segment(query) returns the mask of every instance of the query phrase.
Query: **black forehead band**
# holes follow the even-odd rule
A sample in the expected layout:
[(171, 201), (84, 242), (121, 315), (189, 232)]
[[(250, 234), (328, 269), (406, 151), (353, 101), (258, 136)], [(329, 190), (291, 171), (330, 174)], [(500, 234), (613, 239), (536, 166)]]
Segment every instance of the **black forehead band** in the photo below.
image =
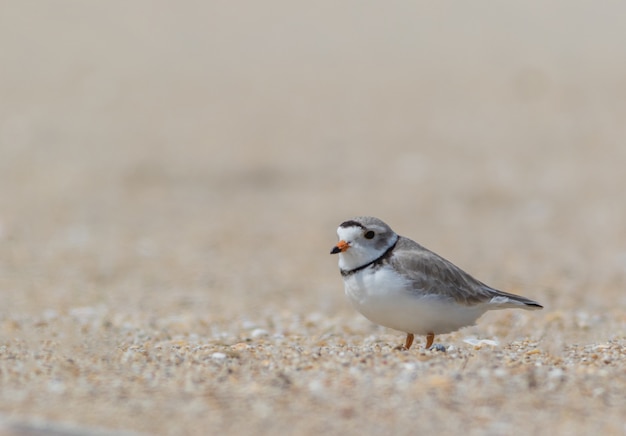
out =
[(358, 227), (362, 229), (365, 229), (365, 226), (358, 222), (353, 220), (349, 220), (342, 223), (341, 223), (339, 227), (343, 228), (354, 227)]

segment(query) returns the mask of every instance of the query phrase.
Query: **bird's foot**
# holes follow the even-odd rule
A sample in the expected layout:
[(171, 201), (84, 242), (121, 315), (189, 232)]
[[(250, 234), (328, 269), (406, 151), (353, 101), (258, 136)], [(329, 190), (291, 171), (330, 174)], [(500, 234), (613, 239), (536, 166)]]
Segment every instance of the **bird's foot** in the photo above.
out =
[(406, 340), (404, 345), (400, 345), (394, 348), (396, 350), (405, 351), (409, 349), (410, 349), (414, 339), (414, 335), (410, 333), (407, 333), (407, 335)]

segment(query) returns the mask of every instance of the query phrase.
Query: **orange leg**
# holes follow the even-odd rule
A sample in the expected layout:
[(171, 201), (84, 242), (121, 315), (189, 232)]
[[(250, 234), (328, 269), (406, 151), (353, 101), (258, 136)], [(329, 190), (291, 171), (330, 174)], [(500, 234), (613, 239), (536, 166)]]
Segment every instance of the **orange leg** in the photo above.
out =
[[(434, 333), (428, 333), (426, 337), (427, 341), (425, 348), (428, 349), (430, 349), (433, 344), (435, 336)], [(408, 339), (407, 337), (407, 341), (408, 343)]]
[(407, 333), (406, 341), (404, 346), (406, 350), (409, 350), (412, 344), (414, 339), (414, 335), (411, 333)]

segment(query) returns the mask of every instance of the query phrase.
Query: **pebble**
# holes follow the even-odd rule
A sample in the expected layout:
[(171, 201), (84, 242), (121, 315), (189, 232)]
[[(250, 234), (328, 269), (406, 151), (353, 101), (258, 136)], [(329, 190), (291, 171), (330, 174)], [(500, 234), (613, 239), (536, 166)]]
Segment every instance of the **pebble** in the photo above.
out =
[(252, 338), (256, 338), (268, 336), (269, 334), (266, 330), (259, 328), (257, 328), (253, 330), (252, 331), (250, 334)]

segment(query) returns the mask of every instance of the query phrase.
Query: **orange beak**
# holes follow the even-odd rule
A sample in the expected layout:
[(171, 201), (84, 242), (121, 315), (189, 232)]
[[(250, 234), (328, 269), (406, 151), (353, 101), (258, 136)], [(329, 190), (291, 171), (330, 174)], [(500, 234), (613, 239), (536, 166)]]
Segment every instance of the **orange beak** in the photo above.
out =
[(344, 252), (350, 247), (349, 243), (343, 240), (340, 240), (332, 249), (330, 253), (331, 254), (335, 254), (339, 253)]

